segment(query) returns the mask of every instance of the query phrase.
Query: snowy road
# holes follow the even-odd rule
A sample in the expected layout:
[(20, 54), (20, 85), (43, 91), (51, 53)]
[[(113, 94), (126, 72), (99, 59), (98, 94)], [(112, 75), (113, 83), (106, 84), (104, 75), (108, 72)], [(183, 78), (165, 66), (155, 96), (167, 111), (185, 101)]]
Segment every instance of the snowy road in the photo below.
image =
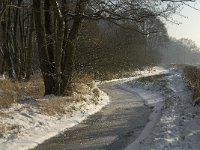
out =
[[(160, 112), (160, 116), (153, 128), (150, 129), (147, 135), (140, 135), (133, 143), (128, 146), (125, 150), (200, 150), (200, 144), (199, 142), (200, 138), (200, 107), (198, 106), (194, 107), (192, 103), (192, 94), (186, 85), (183, 76), (183, 72), (181, 68), (169, 68), (169, 75), (163, 78), (159, 81), (166, 81), (165, 84), (161, 84), (160, 89), (155, 86), (158, 80), (154, 80), (152, 86), (151, 84), (145, 89), (149, 89), (155, 93), (163, 93), (159, 96), (164, 97), (163, 106)], [(147, 127), (149, 122), (146, 127)]]
[(199, 141), (200, 137), (200, 106), (194, 107), (192, 104), (192, 96), (183, 79), (182, 69), (178, 68), (169, 67), (166, 71), (156, 75), (150, 76), (146, 78), (132, 79), (125, 82), (113, 82), (104, 84), (101, 88), (110, 96), (111, 103), (105, 107), (99, 112), (91, 116), (86, 120), (67, 131), (55, 137), (48, 140), (42, 144), (38, 145), (34, 150), (94, 150), (199, 150), (200, 145)]
[(137, 94), (128, 92), (122, 89), (118, 88), (112, 83), (108, 83), (101, 87), (106, 92), (108, 93), (111, 99), (111, 103), (104, 108), (99, 112), (93, 115), (83, 122), (60, 135), (55, 137), (48, 140), (42, 144), (38, 145), (34, 150), (69, 150), (73, 150), (77, 149), (82, 150), (94, 150), (98, 149), (115, 150), (121, 150), (125, 148), (129, 144), (135, 140), (139, 135), (148, 121), (148, 118), (151, 111), (149, 107), (144, 106), (144, 102), (142, 98)]

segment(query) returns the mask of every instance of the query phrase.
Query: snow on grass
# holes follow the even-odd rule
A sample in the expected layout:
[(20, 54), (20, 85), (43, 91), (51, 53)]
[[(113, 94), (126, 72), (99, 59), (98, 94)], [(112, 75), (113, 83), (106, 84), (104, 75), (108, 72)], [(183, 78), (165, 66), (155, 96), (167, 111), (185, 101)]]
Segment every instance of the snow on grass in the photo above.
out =
[(5, 75), (0, 75), (0, 80), (5, 80), (6, 76), (5, 78)]
[[(82, 85), (81, 89), (82, 89), (81, 94), (77, 92), (74, 96), (76, 101), (74, 99), (67, 97), (59, 97), (49, 96), (42, 99), (34, 99), (30, 97), (20, 103), (13, 104), (12, 107), (5, 109), (0, 109), (0, 149), (4, 150), (16, 150), (18, 149), (23, 150), (35, 147), (36, 146), (46, 140), (72, 127), (98, 111), (103, 107), (109, 103), (109, 97), (96, 86), (100, 83), (95, 83), (93, 88), (91, 89), (86, 85)], [(120, 83), (143, 77), (159, 74), (164, 74), (168, 72), (165, 68), (155, 67), (150, 70), (137, 71), (133, 73), (134, 77), (113, 80), (104, 82), (103, 83), (113, 82)]]
[(155, 125), (160, 117), (161, 112), (163, 107), (163, 103), (164, 101), (168, 96), (169, 91), (166, 88), (167, 85), (166, 80), (167, 77), (169, 72), (166, 70), (159, 72), (156, 74), (148, 76), (143, 76), (143, 77), (120, 84), (117, 86), (127, 91), (131, 92), (136, 93), (141, 97), (143, 98), (144, 102), (144, 104), (149, 106), (154, 109), (153, 110), (149, 117), (149, 121), (150, 120), (145, 127), (142, 132), (136, 140), (125, 149), (128, 150), (138, 150), (142, 141), (147, 138), (150, 133), (153, 129)]
[[(32, 148), (36, 146), (46, 140), (64, 131), (69, 128), (74, 126), (82, 121), (88, 117), (88, 116), (93, 114), (100, 110), (103, 107), (109, 103), (109, 97), (95, 85), (90, 92), (80, 96), (85, 100), (77, 102), (73, 101), (67, 103), (71, 98), (67, 97), (63, 98), (55, 97), (54, 96), (44, 97), (44, 99), (36, 99), (28, 98), (25, 102), (13, 104), (10, 108), (5, 109), (1, 109), (0, 120), (0, 150), (23, 150)], [(62, 107), (64, 104), (65, 113), (59, 113), (55, 115), (48, 114), (49, 110), (43, 113), (38, 105), (45, 101), (49, 101), (55, 104), (60, 102), (60, 106), (59, 104), (56, 105)], [(52, 105), (47, 103), (46, 109), (47, 107), (50, 107), (50, 112)], [(57, 98), (62, 100), (54, 102)]]
[(102, 84), (114, 82), (115, 83), (122, 83), (133, 80), (143, 77), (145, 77), (159, 74), (163, 74), (167, 73), (167, 70), (165, 68), (161, 67), (160, 67), (154, 66), (156, 67), (149, 68), (142, 70), (140, 70), (133, 72), (131, 76), (126, 78), (115, 79), (106, 81), (103, 81)]
[(154, 140), (151, 142), (155, 143), (152, 145), (152, 149), (158, 150), (159, 149), (173, 150), (177, 149), (184, 150), (199, 150), (200, 146), (199, 140), (200, 138), (200, 133), (198, 132), (200, 129), (200, 108), (198, 107), (194, 107), (192, 104), (192, 94), (188, 89), (182, 77), (182, 72), (178, 70), (174, 69), (170, 70), (174, 75), (169, 77), (169, 87), (173, 90), (175, 94), (173, 98), (171, 99), (170, 100), (171, 105), (166, 109), (162, 112), (162, 116), (160, 120), (153, 131), (154, 136), (152, 136)]
[[(151, 97), (149, 92), (160, 94), (164, 101), (159, 102), (163, 104), (158, 114), (155, 114), (155, 109), (154, 110), (150, 117), (151, 117), (149, 122), (146, 126), (144, 130), (141, 134), (133, 143), (128, 146), (125, 150), (148, 150), (146, 149), (153, 150), (199, 150), (200, 146), (199, 140), (200, 138), (200, 107), (194, 107), (192, 104), (192, 94), (186, 86), (184, 79), (183, 81), (182, 69), (170, 68), (169, 71), (169, 75), (165, 77), (167, 83), (166, 88), (162, 88), (160, 89), (155, 86), (152, 86), (152, 84), (148, 84), (144, 87), (140, 86), (139, 88), (143, 90), (137, 91), (137, 87), (132, 86), (132, 90), (136, 89), (135, 92), (140, 92), (146, 90), (146, 101)], [(145, 95), (144, 93), (140, 93), (141, 95)], [(155, 118), (156, 115), (160, 117)], [(155, 79), (154, 83), (157, 81)], [(156, 107), (158, 106), (154, 105), (156, 109)]]
[(118, 84), (117, 86), (126, 90), (127, 91), (131, 92), (136, 93), (141, 96), (144, 100), (145, 105), (150, 105), (152, 106), (157, 105), (161, 105), (165, 98), (167, 89), (166, 90), (167, 83), (166, 79), (169, 74), (169, 71), (165, 69), (161, 68), (163, 69), (157, 69), (157, 71), (147, 74), (141, 75), (143, 76), (135, 77), (135, 78), (131, 80), (126, 80), (128, 81)]

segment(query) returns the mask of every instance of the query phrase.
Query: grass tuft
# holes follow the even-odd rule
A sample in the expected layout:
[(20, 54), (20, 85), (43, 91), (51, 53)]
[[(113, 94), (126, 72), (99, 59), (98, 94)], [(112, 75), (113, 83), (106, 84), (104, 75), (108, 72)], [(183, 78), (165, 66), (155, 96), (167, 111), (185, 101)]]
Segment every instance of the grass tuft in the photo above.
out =
[(5, 135), (10, 132), (16, 132), (14, 133), (18, 134), (20, 130), (20, 126), (18, 125), (7, 125), (9, 124), (6, 125), (0, 124), (0, 138), (1, 138)]
[(39, 97), (43, 96), (44, 90), (44, 86), (42, 78), (40, 75), (34, 75), (31, 80), (26, 82), (27, 81), (20, 81), (7, 79), (3, 80), (0, 80), (0, 107), (8, 107), (15, 103), (20, 99), (24, 99), (26, 97), (31, 96), (35, 98), (41, 98)]
[(184, 75), (185, 75), (184, 77), (187, 84), (190, 89), (192, 90), (193, 94), (193, 99), (194, 105), (200, 104), (200, 67), (194, 66), (185, 66), (184, 69)]
[(46, 99), (39, 99), (37, 102), (37, 107), (39, 110), (41, 114), (47, 115), (51, 116), (58, 115), (66, 114), (67, 112), (66, 106), (69, 106), (71, 102), (72, 104), (73, 99), (69, 97), (61, 97), (53, 96), (53, 97)]
[(156, 75), (146, 77), (143, 77), (136, 80), (138, 81), (146, 84), (153, 83), (160, 86), (166, 87), (167, 86), (167, 82), (165, 78), (165, 77), (171, 75), (169, 74), (160, 74)]

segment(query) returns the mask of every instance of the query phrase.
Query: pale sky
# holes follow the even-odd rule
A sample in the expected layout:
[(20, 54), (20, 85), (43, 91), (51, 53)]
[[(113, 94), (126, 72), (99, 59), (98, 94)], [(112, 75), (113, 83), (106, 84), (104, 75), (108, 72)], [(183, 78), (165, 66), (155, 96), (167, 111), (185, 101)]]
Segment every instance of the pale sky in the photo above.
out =
[[(197, 46), (200, 47), (200, 10), (198, 11), (191, 8), (187, 6), (184, 6), (183, 10), (181, 12), (182, 15), (187, 17), (188, 18), (181, 17), (177, 15), (176, 14), (173, 18), (182, 23), (179, 25), (174, 24), (170, 23), (167, 23), (167, 25), (169, 36), (171, 36), (177, 38), (177, 39), (182, 38), (187, 38), (191, 39), (196, 42)], [(196, 5), (194, 6), (199, 9), (200, 9), (200, 1), (198, 0), (196, 1), (198, 1)]]

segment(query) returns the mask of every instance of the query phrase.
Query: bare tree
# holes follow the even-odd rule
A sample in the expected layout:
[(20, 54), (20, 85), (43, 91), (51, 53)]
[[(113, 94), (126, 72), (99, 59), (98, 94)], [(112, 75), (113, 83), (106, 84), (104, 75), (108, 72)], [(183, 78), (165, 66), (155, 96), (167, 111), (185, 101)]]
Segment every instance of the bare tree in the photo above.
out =
[[(125, 24), (133, 24), (145, 22), (148, 18), (155, 17), (162, 17), (167, 19), (178, 9), (180, 5), (173, 2), (174, 1), (163, 2), (160, 0), (151, 1), (153, 0), (95, 0), (92, 1), (88, 0), (32, 0), (28, 1), (22, 0), (9, 0), (7, 1), (3, 0), (1, 3), (0, 20), (3, 33), (3, 41), (2, 48), (4, 60), (2, 66), (6, 66), (8, 74), (19, 79), (30, 78), (32, 58), (34, 42), (34, 32), (36, 32), (37, 38), (37, 46), (39, 57), (41, 71), (43, 75), (45, 87), (45, 95), (49, 94), (62, 95), (70, 94), (72, 89), (71, 84), (71, 80), (73, 75), (74, 65), (75, 49), (77, 44), (77, 40), (81, 26), (84, 20), (106, 20), (118, 26), (122, 26), (126, 28)], [(133, 29), (137, 32), (141, 32), (135, 25), (127, 27)]]
[(3, 59), (2, 64), (2, 71), (0, 72), (7, 72), (10, 77), (15, 78), (20, 80), (25, 78), (29, 78), (31, 73), (32, 57), (32, 51), (34, 26), (33, 21), (33, 13), (27, 9), (31, 8), (31, 3), (23, 0), (9, 0), (7, 1), (1, 1), (2, 12), (0, 13), (2, 14), (0, 22), (1, 22), (2, 38), (2, 42), (1, 40), (2, 45), (1, 50), (2, 48), (2, 55)]
[[(161, 4), (159, 0), (153, 2), (148, 0), (138, 1), (140, 0), (131, 0), (123, 1), (119, 0), (115, 1), (109, 0), (96, 0), (92, 1), (86, 0), (69, 1), (65, 0), (60, 1), (56, 0), (33, 0), (33, 4), (35, 19), (36, 30), (37, 36), (41, 70), (44, 78), (45, 87), (45, 94), (52, 94), (59, 95), (70, 94), (71, 90), (71, 79), (73, 74), (74, 62), (74, 54), (76, 42), (81, 25), (84, 19), (97, 20), (103, 19), (104, 20), (108, 20), (120, 26), (123, 22), (129, 21), (134, 22), (142, 22), (146, 19), (150, 17), (154, 17), (159, 16), (166, 17), (170, 15), (177, 7), (167, 4)], [(164, 6), (160, 7), (158, 6), (159, 4)]]

